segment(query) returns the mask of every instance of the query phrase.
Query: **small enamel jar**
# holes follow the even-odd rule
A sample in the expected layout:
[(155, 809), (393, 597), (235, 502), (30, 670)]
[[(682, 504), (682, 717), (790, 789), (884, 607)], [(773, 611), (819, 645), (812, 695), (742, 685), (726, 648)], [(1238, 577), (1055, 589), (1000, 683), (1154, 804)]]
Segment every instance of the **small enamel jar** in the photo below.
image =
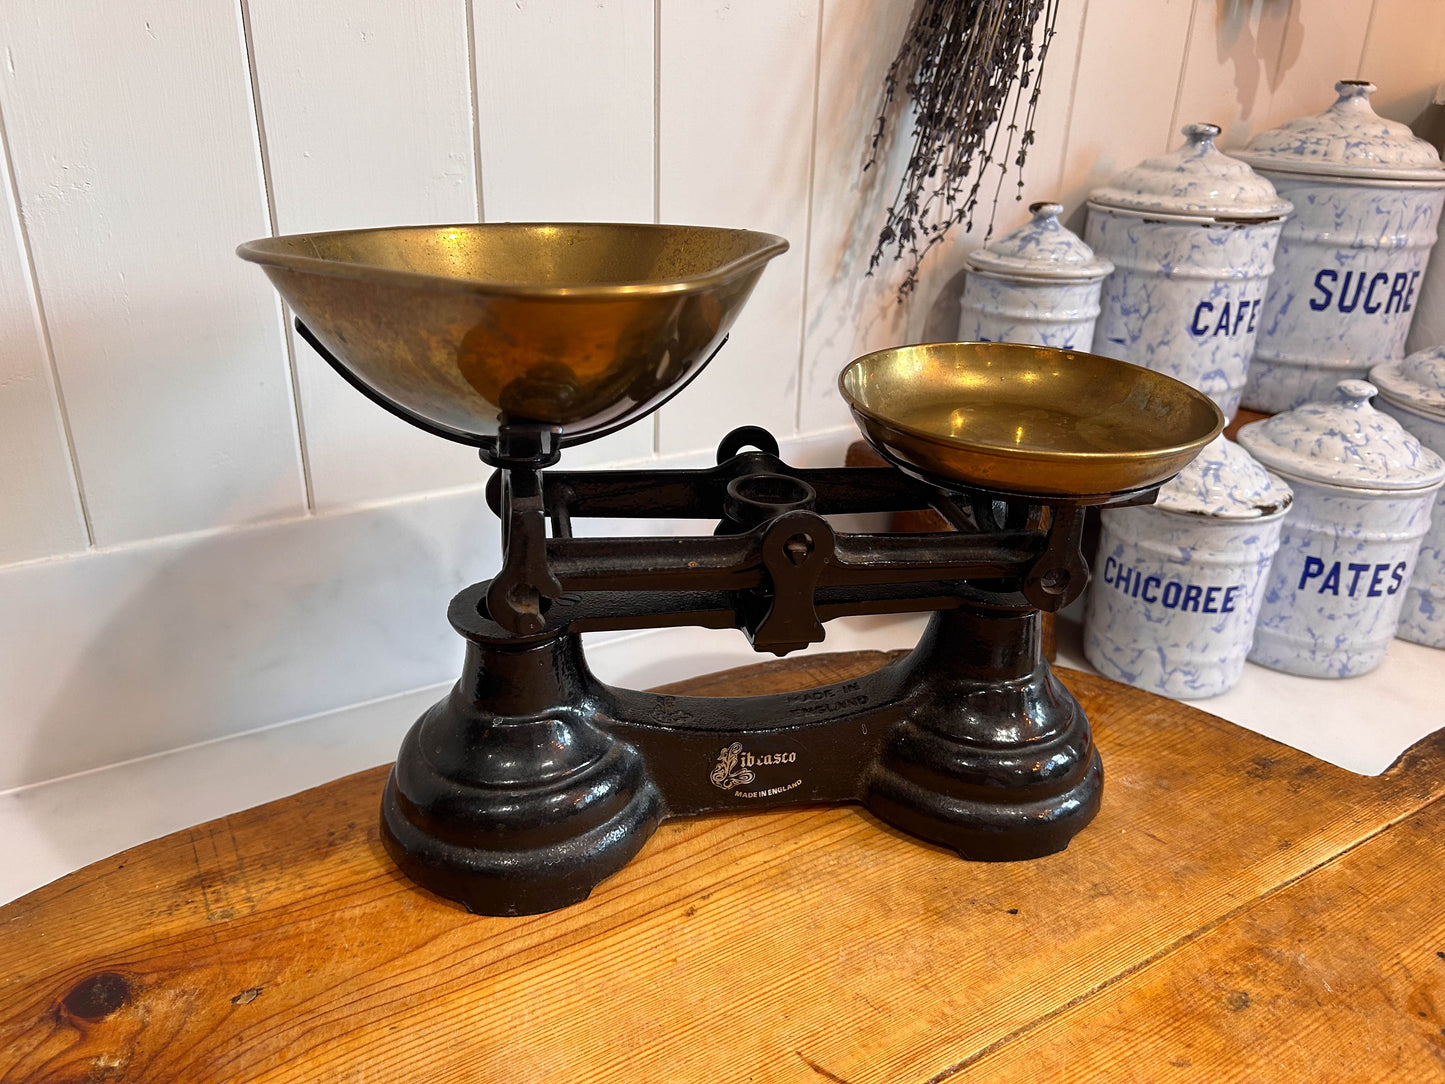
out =
[(1339, 379), (1364, 377), (1373, 365), (1402, 357), (1411, 322), (1420, 303), (1422, 279), (1437, 233), (1445, 190), (1445, 168), (1434, 148), (1401, 124), (1378, 117), (1367, 101), (1376, 88), (1366, 81), (1337, 82), (1338, 100), (1322, 114), (1300, 118), (1255, 137), (1238, 155), (1274, 183), (1280, 194), (1295, 203), (1295, 213), (1285, 227), (1276, 256), (1276, 269), (1266, 299), (1243, 405), (1268, 414), (1327, 397)]
[(1282, 671), (1314, 677), (1351, 677), (1371, 671), (1379, 664), (1396, 629), (1435, 497), (1445, 479), (1445, 460), (1422, 445), (1393, 418), (1370, 406), (1377, 388), (1362, 380), (1340, 381), (1329, 402), (1310, 403), (1241, 428), (1238, 440), (1255, 458), (1289, 481), (1296, 499), (1285, 521), (1256, 626), (1251, 661)]
[(1184, 699), (1214, 696), (1237, 684), (1249, 651), (1264, 584), (1278, 544), (1282, 520), (1293, 498), (1289, 486), (1263, 469), (1244, 449), (1220, 436), (1161, 491), (1154, 506), (1103, 510), (1101, 538), (1084, 627), (1084, 652), (1090, 663), (1105, 676), (1160, 694)]
[(1220, 152), (1213, 142), (1220, 128), (1206, 123), (1184, 127), (1185, 145), (1172, 153), (1145, 161), (1090, 194), (1085, 239), (1099, 255), (1112, 261), (1117, 268), (1104, 284), (1092, 351), (1169, 374), (1211, 396), (1229, 420), (1239, 407), (1281, 226), (1292, 208), (1269, 183), (1243, 163)]
[(971, 252), (966, 260), (968, 271), (961, 297), (960, 341), (1011, 342), (1087, 351), (1091, 349), (1102, 281), (1114, 269), (1109, 260), (1098, 258), (1086, 244), (1057, 221), (1063, 206), (1048, 202), (1031, 204), (1032, 221), (1000, 238), (995, 244)]
[[(1371, 370), (1371, 379), (1381, 391), (1376, 403), (1428, 448), (1445, 458), (1445, 346), (1415, 353), (1399, 361), (1385, 363)], [(1405, 594), (1397, 636), (1432, 647), (1445, 647), (1445, 487), (1437, 493), (1429, 529), (1422, 542), (1414, 572)]]

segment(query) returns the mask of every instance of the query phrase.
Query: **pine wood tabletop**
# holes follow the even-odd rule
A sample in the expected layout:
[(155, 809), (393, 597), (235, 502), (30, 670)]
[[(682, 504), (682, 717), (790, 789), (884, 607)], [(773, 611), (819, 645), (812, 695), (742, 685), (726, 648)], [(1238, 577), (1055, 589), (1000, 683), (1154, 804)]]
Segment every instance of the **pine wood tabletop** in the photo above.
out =
[[(415, 888), (394, 870), (378, 843), (377, 812), (382, 767), (133, 848), (0, 908), (0, 1082), (84, 1082), (675, 1081), (906, 1082), (910, 1081), (1421, 1080), (1445, 1078), (1445, 908), (1440, 907), (1445, 737), (1428, 738), (1381, 777), (1355, 776), (1188, 707), (1078, 672), (1060, 672), (1090, 714), (1107, 769), (1103, 812), (1063, 853), (1032, 862), (978, 865), (896, 833), (857, 807), (813, 808), (667, 822), (631, 864), (576, 907), (530, 918), (480, 918)], [(668, 691), (705, 695), (787, 691), (868, 672), (888, 656), (860, 652), (770, 663), (679, 684)]]

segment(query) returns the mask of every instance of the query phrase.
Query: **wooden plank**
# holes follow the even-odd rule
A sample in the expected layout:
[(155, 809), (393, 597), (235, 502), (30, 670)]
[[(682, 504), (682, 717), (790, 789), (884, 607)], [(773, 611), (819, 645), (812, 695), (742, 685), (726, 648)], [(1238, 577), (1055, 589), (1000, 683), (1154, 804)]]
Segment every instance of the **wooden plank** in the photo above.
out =
[(1292, 885), (1242, 911), (1185, 946), (979, 1060), (952, 1079), (969, 1082), (1034, 1080), (1107, 1081), (1427, 1081), (1445, 1076), (1445, 911), (1437, 904), (1445, 890), (1440, 841), (1445, 837), (1445, 803), (1437, 801), (1393, 828)]
[(0, 565), (36, 558), (54, 556), (85, 549), (88, 540), (62, 416), (42, 327), (8, 167), (0, 176), (0, 327), (5, 335), (0, 353), (0, 464), (0, 508), (4, 508), (4, 526), (0, 530)]
[(659, 91), (659, 212), (662, 220), (751, 228), (782, 235), (792, 243), (791, 251), (771, 262), (733, 330), (729, 345), (683, 396), (660, 412), (659, 447), (664, 454), (713, 447), (726, 431), (740, 424), (758, 424), (783, 437), (794, 431), (797, 416), (811, 155), (819, 23), (819, 0), (740, 0), (729, 4), (665, 4), (661, 6)]
[(232, 255), (236, 244), (269, 231), (239, 8), (226, 0), (138, 0), (133, 2), (17, 0), (0, 6), (0, 35), (6, 47), (0, 90), (19, 193), (96, 543), (102, 546), (303, 511), (304, 501), (294, 412), (277, 300), (264, 278)]
[[(488, 221), (655, 221), (655, 33), (653, 0), (530, 0), (514, 3), (472, 1), (483, 212)], [(565, 463), (570, 469), (651, 457), (654, 446), (653, 426), (645, 422), (568, 453)]]
[[(325, 0), (298, 5), (285, 0), (248, 0), (251, 48), (277, 231), (287, 233), (405, 224), (469, 222), (478, 218), (466, 0), (403, 6), (383, 0)], [(294, 350), (313, 506), (320, 510), (428, 490), (483, 482), (485, 474), (473, 451), (424, 434), (373, 405), (348, 386), (290, 328)]]
[[(386, 861), (374, 828), (382, 768), (148, 844), (83, 870), (0, 910), (0, 1081), (63, 1082), (106, 1068), (114, 1081), (464, 1079), (700, 1079), (925, 1081), (1059, 1009), (1445, 793), (1445, 741), (1433, 739), (1381, 778), (1354, 777), (1181, 705), (1084, 674), (1064, 673), (1095, 723), (1109, 778), (1102, 814), (1063, 854), (1025, 864), (971, 864), (892, 832), (856, 808), (808, 809), (670, 823), (587, 903), (550, 915), (512, 920), (477, 918), (412, 888)], [(780, 691), (866, 672), (885, 658), (872, 654), (813, 658), (754, 667), (675, 688), (702, 693)]]

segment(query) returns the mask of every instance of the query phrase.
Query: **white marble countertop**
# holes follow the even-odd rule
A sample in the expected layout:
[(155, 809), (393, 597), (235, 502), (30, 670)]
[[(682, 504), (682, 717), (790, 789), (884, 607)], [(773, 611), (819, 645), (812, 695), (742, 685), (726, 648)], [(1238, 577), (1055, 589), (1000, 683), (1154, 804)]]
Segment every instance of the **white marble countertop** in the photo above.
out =
[[(406, 727), (446, 689), (437, 686), (339, 711), (136, 760), (0, 794), (0, 902), (11, 900), (71, 871), (139, 843), (392, 760)], [(1419, 738), (1445, 724), (1445, 652), (1395, 640), (1382, 666), (1371, 674), (1344, 680), (1300, 678), (1248, 665), (1240, 685), (1223, 696), (1193, 703), (1204, 710), (1361, 774), (1378, 774)], [(589, 663), (604, 681), (642, 688), (761, 660), (737, 632), (682, 629), (610, 636), (589, 648)], [(830, 623), (828, 640), (810, 652), (900, 648), (915, 642), (925, 617), (854, 618)], [(1060, 663), (1084, 669), (1076, 625), (1066, 621), (1060, 627)]]

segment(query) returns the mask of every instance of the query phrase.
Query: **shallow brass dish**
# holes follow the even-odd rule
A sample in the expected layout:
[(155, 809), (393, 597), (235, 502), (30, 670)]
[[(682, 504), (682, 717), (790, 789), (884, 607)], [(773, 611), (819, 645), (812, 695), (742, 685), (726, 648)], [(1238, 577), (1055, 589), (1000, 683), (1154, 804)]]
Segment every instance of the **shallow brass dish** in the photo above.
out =
[(265, 238), (240, 245), (238, 255), (261, 266), (289, 305), (347, 373), (375, 396), (445, 437), (481, 444), (505, 421), (535, 421), (560, 426), (564, 446), (592, 439), (646, 415), (697, 373), (720, 344), (769, 260), (787, 250), (787, 241), (773, 235), (737, 229), (637, 224), (475, 224), (358, 230)]
[(1208, 397), (1174, 378), (1118, 360), (1082, 352), (1004, 343), (949, 343), (912, 346), (875, 352), (856, 359), (840, 374), (839, 387), (863, 433), (880, 451), (936, 482), (1026, 495), (1085, 499), (1130, 492), (1162, 483), (1183, 468), (1224, 427), (1223, 415)]

